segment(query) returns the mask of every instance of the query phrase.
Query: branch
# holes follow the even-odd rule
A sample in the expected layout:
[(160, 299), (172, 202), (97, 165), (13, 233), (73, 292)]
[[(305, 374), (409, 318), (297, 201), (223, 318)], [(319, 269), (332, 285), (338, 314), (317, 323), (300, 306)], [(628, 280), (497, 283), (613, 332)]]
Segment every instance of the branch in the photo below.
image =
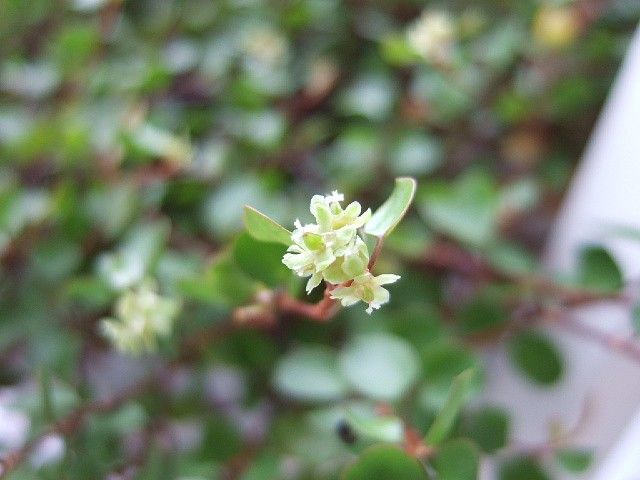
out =
[(599, 344), (607, 349), (617, 352), (640, 364), (640, 344), (632, 339), (609, 333), (592, 327), (580, 321), (573, 315), (568, 312), (562, 312), (562, 313), (547, 317), (556, 325), (568, 331)]
[(479, 280), (512, 283), (533, 290), (538, 293), (558, 297), (564, 307), (568, 307), (609, 300), (627, 300), (622, 293), (613, 293), (601, 292), (564, 285), (542, 276), (534, 274), (520, 274), (504, 271), (493, 266), (485, 259), (478, 255), (474, 254), (451, 242), (440, 241), (433, 244), (426, 253), (422, 261), (423, 264), (433, 268), (452, 270)]
[(110, 412), (118, 408), (128, 401), (138, 396), (157, 384), (157, 375), (152, 375), (147, 380), (111, 397), (102, 400), (89, 403), (76, 409), (46, 429), (40, 434), (28, 442), (21, 448), (9, 453), (2, 459), (0, 459), (0, 479), (5, 477), (18, 468), (21, 464), (47, 436), (56, 435), (69, 436), (73, 434), (82, 426), (89, 415)]
[[(7, 454), (0, 461), (0, 479), (4, 478), (10, 473), (18, 468), (29, 456), (44, 438), (50, 435), (72, 436), (79, 430), (90, 415), (112, 412), (127, 402), (151, 390), (158, 385), (160, 374), (155, 372), (141, 382), (117, 394), (102, 400), (94, 401), (79, 407), (61, 419), (51, 425), (21, 448)], [(168, 364), (169, 368), (203, 353), (208, 346), (235, 330), (236, 326), (231, 322), (223, 322), (203, 329), (184, 339), (181, 343), (180, 352), (176, 360)]]
[(284, 293), (277, 296), (275, 302), (277, 310), (281, 312), (304, 316), (312, 320), (323, 323), (331, 319), (338, 311), (338, 305), (336, 301), (330, 297), (331, 287), (327, 286), (325, 290), (323, 298), (320, 302), (313, 304), (303, 302)]
[(516, 454), (530, 457), (541, 458), (553, 454), (559, 449), (567, 447), (587, 424), (592, 411), (592, 405), (589, 398), (585, 398), (581, 408), (580, 415), (573, 427), (568, 430), (563, 431), (553, 427), (560, 427), (562, 426), (552, 424), (550, 439), (536, 444), (514, 441), (512, 445), (500, 450), (499, 454), (510, 455)]
[(382, 237), (378, 237), (377, 241), (369, 261), (367, 267), (368, 270), (371, 271), (375, 265), (380, 254), (381, 253), (384, 242), (384, 238)]

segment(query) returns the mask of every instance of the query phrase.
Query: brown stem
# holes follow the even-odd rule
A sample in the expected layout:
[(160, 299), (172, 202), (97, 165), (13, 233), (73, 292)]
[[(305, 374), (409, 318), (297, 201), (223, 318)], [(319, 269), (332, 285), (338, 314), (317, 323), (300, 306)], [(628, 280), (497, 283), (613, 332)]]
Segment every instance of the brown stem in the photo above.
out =
[(560, 284), (540, 275), (530, 274), (519, 274), (500, 270), (478, 255), (472, 253), (450, 242), (441, 241), (433, 244), (426, 253), (423, 259), (423, 264), (433, 268), (452, 270), (475, 278), (479, 280), (505, 282), (513, 283), (525, 288), (531, 289), (539, 293), (552, 295), (559, 298), (564, 307), (574, 306), (606, 300), (626, 300), (622, 293), (610, 293), (594, 291)]
[(512, 445), (500, 451), (501, 454), (511, 455), (515, 454), (530, 457), (541, 458), (554, 453), (559, 449), (567, 447), (587, 424), (591, 413), (591, 403), (589, 398), (585, 398), (579, 417), (574, 425), (569, 430), (552, 433), (548, 439), (542, 442), (533, 444), (516, 441), (512, 441)]
[(622, 336), (614, 335), (592, 327), (580, 321), (573, 315), (566, 313), (553, 319), (555, 324), (564, 329), (601, 345), (606, 348), (619, 353), (640, 364), (640, 344), (633, 340)]
[(331, 287), (326, 287), (323, 299), (316, 304), (312, 304), (301, 301), (285, 293), (281, 294), (276, 297), (276, 307), (280, 312), (304, 316), (312, 320), (320, 322), (325, 322), (332, 318), (337, 312), (336, 308), (337, 304), (335, 300), (330, 297)]
[(373, 269), (382, 250), (384, 239), (383, 237), (378, 237), (377, 241), (369, 261), (367, 267), (369, 271)]

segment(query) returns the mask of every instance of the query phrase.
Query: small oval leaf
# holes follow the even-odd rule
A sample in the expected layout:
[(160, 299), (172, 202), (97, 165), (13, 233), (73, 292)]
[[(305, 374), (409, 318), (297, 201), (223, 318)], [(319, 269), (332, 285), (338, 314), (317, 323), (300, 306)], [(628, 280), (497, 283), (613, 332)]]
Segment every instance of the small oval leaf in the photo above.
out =
[(246, 228), (249, 234), (257, 240), (273, 243), (280, 243), (289, 247), (292, 243), (291, 238), (291, 233), (285, 228), (269, 217), (250, 206), (245, 206), (243, 219)]
[(242, 271), (250, 278), (254, 280), (259, 281), (270, 287), (277, 287), (283, 285), (290, 277), (290, 272), (282, 262), (282, 258), (287, 248), (278, 244), (272, 243), (267, 244), (261, 243), (247, 233), (243, 233), (236, 240), (233, 252), (233, 256), (236, 263)]
[(276, 367), (272, 382), (275, 388), (280, 394), (293, 400), (308, 402), (320, 402), (341, 400), (347, 392), (347, 387), (338, 369), (336, 355), (333, 351), (319, 346), (302, 346), (293, 350), (281, 358)]
[(366, 416), (361, 413), (350, 410), (346, 414), (346, 419), (348, 424), (356, 434), (369, 438), (373, 440), (391, 443), (398, 443), (402, 441), (404, 428), (401, 419), (395, 416)]
[(438, 480), (476, 480), (478, 476), (480, 453), (476, 445), (466, 439), (456, 439), (442, 445), (433, 461), (434, 468), (438, 474)]
[(509, 439), (510, 419), (507, 412), (497, 407), (487, 406), (475, 412), (466, 423), (465, 427), (465, 432), (468, 437), (475, 441), (484, 452), (492, 453), (506, 446)]
[(380, 445), (371, 447), (365, 451), (354, 464), (347, 468), (342, 478), (344, 480), (425, 480), (428, 478), (423, 467), (416, 459), (411, 457), (395, 446)]
[(507, 461), (500, 467), (498, 476), (499, 480), (550, 480), (550, 476), (546, 472), (539, 464), (537, 460), (526, 457), (517, 457)]
[(562, 449), (556, 453), (556, 458), (559, 464), (566, 470), (573, 473), (583, 473), (591, 466), (593, 455), (591, 451), (578, 449)]
[(376, 237), (385, 237), (394, 229), (404, 216), (413, 200), (417, 185), (415, 179), (408, 177), (401, 177), (396, 179), (394, 189), (388, 198), (375, 212), (365, 226), (365, 232)]
[(392, 335), (379, 333), (360, 334), (348, 344), (339, 357), (339, 365), (344, 376), (354, 389), (371, 398), (386, 401), (396, 401), (405, 394), (418, 379), (420, 367), (418, 355), (410, 344), (402, 339)]
[(620, 269), (610, 252), (604, 248), (597, 246), (588, 246), (582, 250), (580, 258), (580, 283), (585, 287), (600, 291), (613, 292), (619, 291), (624, 286), (624, 280)]
[(511, 360), (518, 369), (528, 378), (541, 385), (551, 385), (559, 380), (563, 371), (563, 364), (561, 354), (553, 343), (545, 336), (539, 333), (533, 332), (523, 332), (512, 339), (509, 346), (509, 355)]

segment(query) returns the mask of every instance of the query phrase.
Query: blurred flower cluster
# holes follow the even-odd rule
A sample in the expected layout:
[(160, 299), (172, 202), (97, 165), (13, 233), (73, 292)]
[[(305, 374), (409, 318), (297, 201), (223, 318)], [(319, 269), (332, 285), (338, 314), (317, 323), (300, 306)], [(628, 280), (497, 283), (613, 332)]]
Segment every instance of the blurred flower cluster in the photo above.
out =
[(138, 354), (144, 351), (154, 351), (157, 345), (158, 338), (171, 336), (174, 319), (179, 311), (179, 302), (175, 300), (161, 297), (156, 291), (157, 286), (151, 281), (147, 280), (134, 289), (124, 292), (117, 301), (115, 308), (115, 318), (103, 318), (101, 327), (104, 335), (112, 341), (119, 350), (128, 353)]

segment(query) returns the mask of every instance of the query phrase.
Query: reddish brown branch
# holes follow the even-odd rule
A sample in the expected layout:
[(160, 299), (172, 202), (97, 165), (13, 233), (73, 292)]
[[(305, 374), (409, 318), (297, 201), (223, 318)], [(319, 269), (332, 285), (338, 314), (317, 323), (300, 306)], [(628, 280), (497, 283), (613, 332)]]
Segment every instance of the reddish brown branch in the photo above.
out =
[(525, 289), (529, 289), (541, 294), (556, 297), (563, 305), (567, 307), (608, 300), (626, 300), (622, 293), (611, 293), (594, 291), (561, 284), (542, 276), (534, 274), (520, 274), (501, 270), (490, 264), (487, 260), (476, 254), (470, 252), (450, 242), (441, 241), (433, 244), (426, 253), (423, 259), (423, 264), (433, 268), (445, 270), (452, 270), (474, 278), (480, 281), (492, 281), (510, 283), (517, 285)]
[(381, 252), (383, 247), (384, 241), (383, 237), (378, 237), (377, 241), (369, 261), (367, 267), (368, 270), (371, 271), (375, 265)]
[(319, 303), (312, 304), (301, 301), (286, 294), (281, 294), (276, 297), (276, 307), (278, 311), (285, 313), (290, 313), (306, 317), (317, 322), (325, 322), (331, 319), (337, 312), (337, 302), (330, 297), (331, 290), (328, 286), (325, 290), (323, 299)]

